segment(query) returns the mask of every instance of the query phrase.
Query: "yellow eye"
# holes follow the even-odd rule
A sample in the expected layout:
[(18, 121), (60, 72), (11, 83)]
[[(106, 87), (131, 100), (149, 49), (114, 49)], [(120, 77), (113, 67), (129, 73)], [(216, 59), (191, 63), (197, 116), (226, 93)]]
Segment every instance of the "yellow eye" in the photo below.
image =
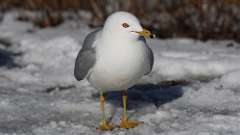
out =
[(129, 24), (125, 23), (124, 23), (121, 25), (125, 28), (128, 28), (129, 26)]

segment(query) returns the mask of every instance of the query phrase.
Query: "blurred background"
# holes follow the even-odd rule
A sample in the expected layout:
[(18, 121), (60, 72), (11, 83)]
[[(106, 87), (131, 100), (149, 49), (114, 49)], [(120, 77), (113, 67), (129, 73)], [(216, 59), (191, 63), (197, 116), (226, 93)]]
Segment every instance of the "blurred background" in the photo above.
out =
[(203, 40), (214, 39), (232, 39), (236, 41), (240, 41), (240, 0), (0, 0), (0, 6), (1, 16), (3, 17), (5, 12), (15, 9), (19, 10), (19, 15), (15, 18), (21, 21), (25, 21), (32, 22), (35, 26), (40, 28), (55, 27), (67, 20), (76, 20), (76, 21), (84, 19), (90, 27), (97, 27), (101, 26), (108, 15), (115, 11), (121, 10), (128, 11), (135, 14), (141, 21), (144, 26), (150, 29), (160, 38), (185, 37), (189, 37)]

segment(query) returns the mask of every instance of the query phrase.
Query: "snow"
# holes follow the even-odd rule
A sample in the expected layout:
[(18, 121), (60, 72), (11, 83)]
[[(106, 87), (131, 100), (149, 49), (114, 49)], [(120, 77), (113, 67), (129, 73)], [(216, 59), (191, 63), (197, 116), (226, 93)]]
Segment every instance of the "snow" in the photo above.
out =
[(235, 90), (239, 91), (240, 89), (240, 78), (239, 80), (240, 76), (240, 70), (235, 70), (237, 71), (233, 71), (226, 74), (221, 78), (222, 84), (225, 88), (235, 89)]
[(240, 69), (239, 57), (239, 49), (228, 49), (223, 45), (226, 43), (215, 43), (209, 42), (205, 43), (189, 39), (173, 39), (169, 40), (162, 41), (156, 40), (151, 41), (150, 43), (153, 49), (156, 50), (155, 56), (158, 60), (155, 62), (154, 67), (152, 74), (153, 81), (157, 83), (163, 80), (185, 80), (194, 79), (199, 80), (211, 78), (219, 77), (228, 72), (235, 70)]
[[(73, 78), (73, 68), (76, 56), (81, 47), (85, 36), (91, 31), (83, 21), (81, 25), (76, 25), (72, 26), (72, 22), (68, 22), (56, 28), (39, 29), (35, 28), (30, 24), (21, 22), (14, 20), (15, 13), (10, 12), (6, 17), (0, 26), (0, 40), (5, 39), (11, 44), (9, 45), (0, 44), (0, 135), (28, 135), (32, 134), (41, 135), (57, 135), (61, 134), (78, 135), (93, 135), (97, 134), (112, 135), (143, 135), (147, 134), (160, 135), (238, 135), (240, 131), (240, 79), (240, 44), (233, 41), (208, 41), (204, 42), (191, 39), (174, 39), (158, 40), (160, 39), (147, 40), (154, 53), (155, 63), (152, 71), (149, 75), (142, 78), (137, 85), (129, 90), (128, 111), (130, 118), (144, 121), (145, 123), (133, 129), (126, 130), (118, 128), (108, 132), (104, 132), (96, 130), (100, 117), (98, 91), (93, 88), (86, 80), (78, 82)], [(107, 97), (106, 108), (107, 116), (113, 123), (118, 124), (121, 113), (121, 101), (120, 92), (108, 92)], [(1, 64), (1, 58), (9, 58), (10, 67)], [(230, 48), (228, 44), (234, 44)]]

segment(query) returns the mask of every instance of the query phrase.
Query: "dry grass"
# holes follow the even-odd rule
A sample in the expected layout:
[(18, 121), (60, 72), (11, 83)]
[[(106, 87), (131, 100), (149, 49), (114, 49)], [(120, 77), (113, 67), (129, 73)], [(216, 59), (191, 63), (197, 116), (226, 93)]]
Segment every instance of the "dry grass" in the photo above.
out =
[(48, 10), (53, 11), (70, 10), (77, 10), (80, 8), (89, 8), (87, 3), (89, 2), (85, 0), (0, 0), (0, 4), (2, 9), (17, 8), (23, 8), (29, 10)]

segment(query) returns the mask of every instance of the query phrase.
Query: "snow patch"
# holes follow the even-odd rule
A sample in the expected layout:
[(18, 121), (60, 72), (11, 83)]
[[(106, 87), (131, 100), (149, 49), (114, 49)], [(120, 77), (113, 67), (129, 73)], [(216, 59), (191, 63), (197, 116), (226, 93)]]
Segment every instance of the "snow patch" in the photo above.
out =
[(237, 71), (233, 71), (224, 75), (221, 79), (222, 85), (226, 88), (230, 88), (235, 90), (240, 91), (240, 70), (235, 70)]

